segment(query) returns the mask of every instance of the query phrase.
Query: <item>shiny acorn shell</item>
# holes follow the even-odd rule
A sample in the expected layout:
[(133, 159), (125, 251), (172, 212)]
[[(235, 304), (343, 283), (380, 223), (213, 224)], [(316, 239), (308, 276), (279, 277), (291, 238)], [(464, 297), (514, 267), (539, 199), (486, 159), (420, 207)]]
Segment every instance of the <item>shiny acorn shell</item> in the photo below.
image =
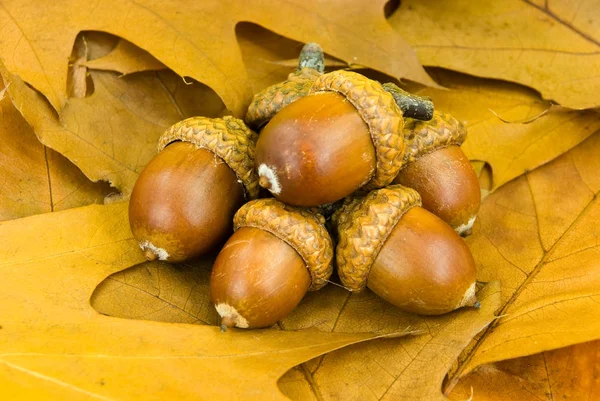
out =
[(371, 179), (360, 189), (366, 191), (383, 187), (391, 183), (402, 167), (405, 150), (405, 142), (402, 133), (404, 126), (403, 114), (392, 95), (385, 90), (379, 82), (367, 78), (358, 73), (342, 70), (338, 70), (320, 76), (314, 83), (310, 92), (315, 93), (330, 91), (342, 94), (355, 108), (368, 127), (376, 154), (376, 169)]
[(259, 193), (258, 176), (255, 170), (255, 145), (257, 138), (257, 134), (248, 128), (242, 120), (231, 116), (226, 116), (221, 118), (193, 117), (180, 121), (168, 129), (159, 139), (158, 148), (159, 152), (169, 144), (176, 141), (191, 142), (199, 148), (207, 149), (223, 160), (235, 173), (239, 181), (243, 184), (246, 200), (257, 198)]
[(326, 285), (333, 270), (332, 260), (333, 256), (333, 244), (325, 226), (325, 218), (314, 210), (290, 206), (271, 198), (255, 200), (247, 203), (241, 207), (234, 217), (234, 230), (244, 227), (254, 227), (271, 233), (295, 249), (304, 261), (311, 277), (311, 284), (308, 291), (315, 291)]

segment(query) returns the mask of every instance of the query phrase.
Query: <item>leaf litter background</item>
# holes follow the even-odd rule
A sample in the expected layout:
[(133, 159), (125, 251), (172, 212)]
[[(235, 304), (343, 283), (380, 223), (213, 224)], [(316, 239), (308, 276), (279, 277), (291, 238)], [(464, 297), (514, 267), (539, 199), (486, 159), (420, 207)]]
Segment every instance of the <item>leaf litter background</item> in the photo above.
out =
[[(552, 2), (515, 1), (483, 6), (470, 2), (388, 2), (303, 5), (292, 0), (273, 8), (266, 2), (243, 7), (237, 2), (207, 2), (185, 5), (185, 14), (168, 2), (158, 5), (142, 2), (103, 2), (95, 7), (77, 0), (57, 5), (0, 1), (0, 68), (6, 88), (0, 101), (1, 170), (0, 236), (2, 257), (0, 287), (0, 393), (5, 398), (95, 398), (106, 399), (202, 397), (206, 399), (225, 398), (357, 399), (432, 400), (469, 398), (472, 386), (476, 400), (596, 399), (600, 392), (599, 365), (600, 311), (598, 204), (600, 159), (599, 70), (600, 22), (590, 16), (600, 13), (598, 1)], [(292, 315), (271, 330), (220, 333), (206, 293), (211, 259), (185, 264), (143, 263), (128, 230), (125, 202), (139, 172), (155, 152), (155, 140), (171, 123), (192, 115), (241, 115), (253, 92), (283, 79), (293, 69), (298, 50), (305, 41), (318, 41), (326, 49), (328, 69), (351, 68), (384, 80), (400, 79), (407, 89), (433, 98), (437, 108), (449, 111), (467, 123), (470, 136), (463, 147), (479, 174), (485, 198), (473, 236), (467, 240), (478, 263), (483, 308), (431, 318), (401, 313), (368, 292), (352, 295), (333, 285), (309, 295)], [(105, 205), (66, 210), (95, 203)]]

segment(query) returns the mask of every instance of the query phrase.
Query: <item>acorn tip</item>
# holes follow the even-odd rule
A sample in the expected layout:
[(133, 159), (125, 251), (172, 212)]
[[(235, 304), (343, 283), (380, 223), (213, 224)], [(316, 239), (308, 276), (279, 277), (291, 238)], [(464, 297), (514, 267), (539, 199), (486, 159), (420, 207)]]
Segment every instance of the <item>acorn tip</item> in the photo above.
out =
[(149, 248), (148, 248), (144, 251), (144, 255), (146, 259), (146, 260), (151, 261), (157, 260), (158, 259), (158, 255), (155, 253)]
[(222, 332), (226, 332), (228, 329), (228, 328), (236, 326), (235, 325), (235, 321), (229, 317), (227, 316), (221, 319), (220, 331)]
[(260, 176), (259, 181), (259, 186), (268, 190), (269, 189), (271, 188), (271, 183), (267, 176)]

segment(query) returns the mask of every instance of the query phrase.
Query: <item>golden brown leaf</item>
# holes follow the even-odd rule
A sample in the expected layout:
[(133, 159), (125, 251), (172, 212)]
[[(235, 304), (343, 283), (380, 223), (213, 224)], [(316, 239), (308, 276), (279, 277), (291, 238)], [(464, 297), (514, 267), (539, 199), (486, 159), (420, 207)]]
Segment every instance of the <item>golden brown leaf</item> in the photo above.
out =
[(537, 94), (530, 90), (521, 86), (504, 82), (474, 78), (464, 75), (441, 70), (431, 70), (432, 75), (449, 90), (424, 89), (416, 90), (420, 95), (431, 96), (437, 109), (449, 112), (466, 123), (468, 131), (467, 139), (462, 147), (469, 158), (486, 162), (490, 165), (493, 176), (491, 189), (497, 188), (516, 177), (543, 164), (548, 162), (574, 147), (600, 128), (599, 114), (594, 111), (574, 111), (555, 106), (549, 102), (541, 100)]
[(216, 325), (218, 321), (216, 311), (209, 299), (209, 279), (213, 258), (207, 257), (192, 264), (187, 263), (178, 265), (173, 265), (163, 262), (147, 262), (114, 274), (106, 278), (96, 289), (91, 299), (91, 304), (98, 312), (111, 316), (124, 318), (150, 320), (165, 322)]
[(392, 75), (435, 86), (418, 62), (415, 52), (390, 26), (384, 17), (383, 8), (386, 1), (380, 0), (366, 8), (363, 1), (343, 2), (322, 2), (315, 6), (308, 6), (300, 0), (275, 3), (256, 3), (251, 6), (237, 1), (201, 1), (125, 2), (116, 0), (104, 1), (93, 6), (82, 0), (71, 0), (58, 3), (23, 3), (17, 0), (4, 0), (0, 9), (0, 20), (5, 21), (0, 34), (5, 40), (0, 43), (0, 56), (10, 72), (18, 75), (45, 95), (56, 110), (62, 111), (67, 103), (66, 86), (67, 66), (64, 62), (79, 31), (84, 30), (106, 31), (125, 39), (148, 52), (181, 76), (194, 78), (212, 88), (235, 115), (242, 116), (252, 94), (235, 34), (235, 27), (239, 21), (253, 22), (292, 39), (302, 42), (318, 41), (325, 51), (349, 63), (365, 65)]
[(118, 72), (124, 75), (137, 72), (148, 71), (154, 71), (166, 69), (168, 68), (146, 51), (123, 39), (120, 39), (116, 47), (109, 53), (105, 56), (81, 63), (88, 68), (93, 69), (105, 70)]
[(72, 98), (63, 110), (60, 121), (51, 107), (41, 95), (29, 87), (19, 78), (4, 71), (3, 76), (10, 85), (7, 92), (27, 121), (34, 129), (41, 142), (64, 155), (75, 164), (93, 181), (103, 180), (109, 182), (126, 196), (130, 193), (137, 177), (145, 165), (156, 153), (156, 144), (159, 136), (171, 125), (184, 118), (196, 115), (217, 116), (225, 112), (223, 105), (213, 91), (201, 84), (186, 85), (182, 80), (170, 71), (141, 73), (119, 78), (115, 72), (91, 71), (94, 84), (94, 94), (81, 99)]
[(449, 2), (441, 0), (423, 2), (415, 0), (401, 1), (401, 6), (389, 20), (394, 29), (411, 43), (416, 50), (420, 60), (425, 66), (438, 66), (479, 76), (517, 82), (538, 90), (544, 99), (553, 100), (564, 106), (579, 109), (600, 107), (600, 77), (598, 70), (600, 63), (600, 26), (596, 17), (600, 14), (600, 6), (596, 0), (537, 2), (522, 0), (508, 0), (490, 3), (465, 0)]
[(105, 183), (91, 183), (79, 169), (61, 155), (42, 145), (38, 140), (32, 130), (12, 104), (10, 98), (7, 96), (0, 100), (0, 155), (0, 220), (6, 220), (95, 203), (102, 203), (105, 197), (115, 191)]
[(594, 341), (516, 359), (499, 362), (481, 366), (477, 368), (460, 381), (450, 395), (453, 400), (464, 400), (473, 389), (475, 399), (479, 401), (533, 401), (572, 400), (591, 401), (597, 399), (600, 394), (600, 341)]
[[(348, 295), (347, 291), (329, 286), (324, 289), (324, 294), (311, 294), (290, 317), (283, 322), (283, 328), (315, 327), (326, 328), (334, 332), (370, 331), (385, 332), (405, 327), (421, 332), (420, 336), (404, 338), (400, 340), (378, 340), (331, 353), (305, 364), (301, 367), (307, 382), (319, 400), (444, 400), (441, 390), (442, 382), (447, 372), (463, 349), (478, 332), (489, 324), (500, 301), (499, 283), (492, 283), (477, 293), (483, 305), (480, 310), (468, 309), (437, 317), (424, 317), (402, 312), (379, 298), (369, 291), (355, 295)], [(302, 401), (306, 386), (301, 385), (296, 372), (291, 372), (282, 379), (285, 385), (281, 387), (289, 398)]]
[(99, 315), (88, 302), (96, 285), (107, 276), (142, 261), (143, 256), (132, 237), (127, 220), (127, 203), (118, 203), (108, 206), (93, 206), (0, 223), (0, 326), (0, 399), (29, 396), (33, 399), (48, 399), (59, 396), (63, 399), (198, 399), (284, 399), (276, 386), (276, 380), (289, 368), (315, 356), (355, 342), (377, 337), (369, 333), (347, 334), (312, 331), (287, 332), (279, 330), (231, 331), (222, 334), (217, 327), (121, 319)]
[[(271, 85), (284, 81), (290, 73), (296, 70), (298, 65), (298, 56), (304, 44), (274, 33), (255, 24), (247, 23), (241, 23), (236, 26), (236, 34), (253, 93), (256, 93)], [(325, 54), (325, 64), (326, 70), (345, 68), (347, 64)]]
[(600, 338), (600, 277), (597, 272), (600, 266), (597, 224), (600, 219), (600, 178), (597, 173), (600, 168), (600, 133), (597, 133), (577, 147), (548, 164), (513, 181), (485, 199), (475, 231), (469, 242), (479, 268), (479, 278), (484, 281), (497, 279), (503, 283), (503, 305), (499, 318), (484, 334), (474, 347), (463, 357), (454, 379), (483, 364), (519, 357)]
[[(479, 293), (484, 306), (479, 310), (465, 310), (441, 317), (427, 318), (401, 312), (369, 291), (355, 296), (337, 286), (330, 285), (320, 291), (308, 294), (291, 316), (279, 324), (283, 330), (317, 329), (326, 332), (357, 332), (390, 333), (415, 331), (421, 335), (414, 338), (379, 340), (370, 345), (348, 348), (348, 352), (336, 352), (293, 369), (279, 381), (281, 390), (292, 399), (305, 400), (312, 390), (325, 399), (346, 399), (367, 400), (372, 398), (371, 389), (375, 395), (389, 392), (388, 397), (395, 399), (408, 387), (416, 387), (414, 392), (425, 400), (442, 399), (441, 384), (447, 371), (471, 338), (491, 321), (500, 300), (499, 285), (495, 283)], [(182, 266), (172, 267), (144, 264), (112, 275), (97, 288), (91, 300), (95, 310), (115, 316), (171, 322), (210, 323), (215, 321), (214, 308), (207, 300), (209, 273), (206, 269), (209, 260), (201, 263), (199, 270)], [(444, 355), (432, 363), (429, 355)], [(419, 384), (419, 377), (427, 377), (426, 381)], [(365, 388), (363, 381), (370, 382)]]

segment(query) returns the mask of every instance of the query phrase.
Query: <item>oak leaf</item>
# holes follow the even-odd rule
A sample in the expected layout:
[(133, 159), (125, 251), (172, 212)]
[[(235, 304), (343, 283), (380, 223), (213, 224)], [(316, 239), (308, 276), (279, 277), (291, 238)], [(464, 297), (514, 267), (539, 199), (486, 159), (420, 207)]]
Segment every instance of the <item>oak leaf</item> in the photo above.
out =
[(137, 72), (150, 71), (155, 71), (167, 69), (167, 67), (147, 52), (142, 49), (123, 39), (120, 39), (114, 49), (104, 56), (87, 61), (87, 60), (81, 64), (90, 69), (105, 70), (118, 72), (124, 75)]
[(466, 376), (453, 390), (449, 397), (454, 400), (463, 400), (469, 397), (471, 391), (475, 392), (477, 401), (504, 401), (515, 400), (524, 401), (557, 400), (561, 399), (576, 400), (595, 400), (600, 392), (600, 341), (592, 341), (525, 357), (480, 366)]
[(111, 0), (92, 5), (82, 0), (70, 0), (55, 4), (4, 0), (0, 9), (0, 20), (5, 21), (0, 31), (0, 57), (10, 72), (17, 74), (47, 97), (55, 109), (61, 113), (67, 103), (66, 82), (68, 66), (66, 62), (78, 32), (86, 30), (102, 31), (116, 35), (147, 51), (180, 76), (193, 78), (212, 88), (235, 115), (243, 115), (252, 95), (242, 56), (236, 41), (235, 28), (240, 21), (249, 21), (301, 42), (318, 41), (327, 52), (347, 62), (364, 65), (390, 74), (426, 84), (436, 86), (418, 62), (415, 52), (401, 36), (395, 33), (383, 16), (384, 0), (380, 0), (365, 9), (363, 1), (355, 0), (350, 3), (322, 2), (316, 7), (309, 7), (299, 0), (276, 3), (256, 3), (251, 6), (237, 1), (189, 1), (184, 3), (175, 1), (151, 2), (146, 0), (138, 2)]
[[(337, 351), (300, 366), (300, 378), (298, 369), (291, 370), (279, 382), (281, 390), (292, 399), (304, 400), (307, 393), (318, 393), (324, 399), (351, 399), (362, 400), (377, 399), (385, 394), (392, 399), (421, 399), (426, 400), (443, 399), (441, 388), (444, 377), (460, 353), (473, 337), (492, 320), (500, 301), (499, 283), (493, 283), (477, 293), (483, 306), (480, 310), (465, 310), (439, 317), (422, 317), (403, 312), (382, 300), (369, 291), (354, 295), (338, 286), (330, 285), (317, 292), (309, 293), (291, 315), (277, 325), (284, 330), (315, 329), (327, 333), (369, 332), (383, 334), (409, 330), (416, 332), (419, 336), (374, 341), (372, 347), (350, 346), (347, 352)], [(215, 323), (214, 308), (207, 300), (210, 258), (191, 266), (180, 265), (168, 267), (164, 264), (144, 264), (110, 275), (96, 290), (92, 299), (93, 308), (103, 313), (124, 318), (147, 319), (170, 322), (192, 322), (198, 324)]]
[(28, 396), (32, 399), (48, 399), (56, 397), (63, 399), (189, 399), (201, 397), (205, 399), (285, 399), (276, 386), (276, 380), (287, 370), (297, 364), (323, 353), (357, 342), (377, 337), (374, 333), (323, 333), (313, 330), (290, 332), (278, 330), (230, 331), (222, 334), (217, 327), (119, 319), (98, 314), (88, 302), (96, 285), (109, 275), (142, 261), (143, 256), (132, 237), (127, 220), (127, 203), (117, 203), (105, 206), (91, 206), (0, 223), (0, 339), (0, 399)]
[(219, 323), (217, 313), (209, 298), (209, 279), (214, 257), (205, 257), (193, 263), (183, 263), (176, 265), (158, 261), (143, 263), (113, 274), (100, 283), (91, 297), (91, 304), (98, 312), (111, 316), (132, 319), (140, 319), (167, 322), (215, 325)]
[(64, 155), (82, 170), (87, 177), (93, 181), (103, 180), (109, 182), (126, 196), (130, 193), (138, 175), (146, 164), (157, 152), (156, 144), (159, 137), (169, 126), (182, 119), (196, 115), (216, 116), (225, 113), (223, 105), (213, 91), (201, 84), (187, 85), (178, 77), (170, 71), (140, 73), (119, 78), (117, 73), (102, 71), (90, 71), (94, 86), (93, 95), (82, 98), (71, 98), (59, 118), (43, 96), (28, 86), (18, 77), (0, 68), (5, 82), (9, 83), (8, 92), (12, 100), (27, 121), (32, 126), (41, 142)]
[(0, 162), (0, 220), (7, 220), (37, 214), (62, 210), (73, 207), (95, 203), (103, 203), (105, 197), (115, 192), (107, 184), (90, 182), (78, 168), (60, 154), (42, 145), (36, 137), (33, 131), (13, 105), (9, 97), (0, 95)]
[(552, 100), (566, 107), (579, 109), (600, 107), (600, 98), (596, 95), (600, 90), (600, 26), (595, 18), (600, 12), (597, 1), (587, 0), (541, 2), (522, 0), (509, 0), (491, 3), (466, 0), (447, 2), (440, 0), (424, 2), (410, 0), (401, 2), (400, 8), (389, 18), (390, 25), (416, 49), (420, 61), (425, 65), (441, 67), (477, 76), (517, 82), (538, 90), (544, 99)]
[(503, 305), (499, 318), (484, 334), (475, 347), (464, 356), (460, 367), (453, 375), (457, 377), (482, 364), (509, 359), (597, 339), (600, 335), (600, 287), (597, 224), (600, 218), (600, 179), (596, 173), (600, 167), (600, 133), (596, 133), (580, 145), (547, 165), (524, 175), (489, 196), (483, 204), (475, 235), (468, 240), (479, 267), (478, 277), (482, 280), (500, 280), (503, 284)]

